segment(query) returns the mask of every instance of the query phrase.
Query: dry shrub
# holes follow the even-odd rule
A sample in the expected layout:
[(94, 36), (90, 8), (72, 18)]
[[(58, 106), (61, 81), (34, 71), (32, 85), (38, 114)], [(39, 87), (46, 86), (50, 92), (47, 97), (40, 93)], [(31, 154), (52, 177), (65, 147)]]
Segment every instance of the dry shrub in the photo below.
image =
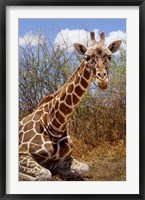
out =
[(126, 145), (123, 140), (120, 140), (117, 145), (112, 145), (108, 142), (106, 141), (102, 142), (94, 147), (91, 148), (91, 145), (87, 145), (80, 139), (73, 138), (74, 146), (73, 150), (73, 154), (76, 158), (84, 160), (88, 161), (86, 162), (92, 162), (90, 161), (94, 158), (99, 159), (106, 158), (118, 160), (126, 157)]
[(119, 141), (122, 140), (125, 142), (126, 136), (126, 112), (125, 105), (121, 105), (117, 102), (117, 106), (113, 106), (103, 105), (103, 103), (97, 101), (96, 98), (90, 98), (88, 102), (84, 101), (86, 102), (83, 108), (80, 106), (75, 112), (69, 125), (69, 129), (71, 133), (71, 135), (78, 139), (80, 139), (87, 145), (93, 147), (95, 147), (101, 143), (105, 141), (106, 141), (113, 145), (118, 144)]

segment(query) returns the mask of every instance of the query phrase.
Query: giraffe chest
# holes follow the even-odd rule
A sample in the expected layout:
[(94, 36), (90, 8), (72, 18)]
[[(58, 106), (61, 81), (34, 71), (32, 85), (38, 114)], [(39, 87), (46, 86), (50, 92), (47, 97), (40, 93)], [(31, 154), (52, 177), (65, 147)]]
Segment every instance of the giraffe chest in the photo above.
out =
[(70, 156), (70, 155), (72, 151), (72, 142), (70, 138), (70, 136), (65, 136), (63, 137), (58, 141), (55, 143), (55, 141), (53, 145), (54, 149), (54, 155), (53, 153), (52, 158), (57, 159), (55, 160), (59, 159), (57, 160), (62, 159), (64, 159)]
[(56, 142), (55, 140), (53, 141), (48, 134), (43, 133), (39, 134), (34, 133), (33, 129), (31, 132), (30, 130), (28, 135), (26, 131), (22, 136), (21, 134), (19, 150), (20, 153), (27, 153), (31, 155), (36, 159), (38, 163), (42, 164), (42, 165), (47, 163), (53, 160), (60, 160), (68, 158), (71, 154), (72, 150), (72, 143), (70, 137), (66, 134), (58, 140)]
[(68, 139), (65, 139), (60, 141), (54, 142), (51, 141), (51, 149), (49, 145), (48, 148), (42, 149), (40, 150), (42, 151), (37, 151), (32, 153), (31, 151), (31, 153), (37, 161), (39, 163), (42, 165), (47, 166), (48, 164), (48, 167), (50, 163), (56, 161), (57, 163), (57, 161), (66, 159), (70, 157), (72, 150), (72, 146), (71, 141), (68, 141)]
[(20, 124), (19, 133), (19, 150), (20, 154), (26, 153), (33, 156), (37, 161), (38, 163), (42, 164), (42, 165), (50, 162), (51, 161), (55, 161), (64, 159), (70, 156), (70, 155), (72, 151), (72, 143), (69, 136), (68, 137), (67, 131), (65, 131), (63, 136), (59, 139), (56, 141), (52, 139), (53, 135), (57, 135), (57, 131), (56, 133), (52, 128), (45, 126), (45, 120), (49, 121), (48, 120), (48, 114), (41, 117), (42, 115), (41, 110), (37, 111), (24, 119)]

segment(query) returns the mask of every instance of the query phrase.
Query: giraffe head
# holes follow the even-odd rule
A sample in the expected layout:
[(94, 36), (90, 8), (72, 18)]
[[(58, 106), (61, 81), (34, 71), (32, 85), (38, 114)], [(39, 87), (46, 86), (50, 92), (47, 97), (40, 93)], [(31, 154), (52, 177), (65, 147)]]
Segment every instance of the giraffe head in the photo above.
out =
[(116, 52), (119, 48), (121, 44), (121, 42), (123, 41), (119, 40), (112, 42), (108, 47), (105, 43), (105, 35), (103, 31), (100, 35), (100, 41), (97, 42), (95, 39), (95, 35), (94, 32), (91, 32), (90, 35), (90, 42), (88, 47), (85, 47), (84, 45), (77, 43), (74, 44), (74, 46), (76, 50), (79, 54), (84, 55), (84, 60), (86, 67), (91, 69), (92, 75), (96, 80), (98, 84), (98, 86), (102, 89), (106, 89), (108, 85), (108, 75), (109, 71), (108, 68), (108, 64), (111, 59), (112, 54)]

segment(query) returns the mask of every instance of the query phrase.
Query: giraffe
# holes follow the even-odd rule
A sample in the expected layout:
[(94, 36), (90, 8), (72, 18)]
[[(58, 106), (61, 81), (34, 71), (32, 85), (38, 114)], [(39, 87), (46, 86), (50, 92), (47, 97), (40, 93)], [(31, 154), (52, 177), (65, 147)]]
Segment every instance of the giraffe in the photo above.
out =
[(58, 173), (62, 175), (67, 174), (72, 174), (77, 180), (77, 177), (82, 177), (81, 174), (89, 171), (90, 167), (86, 163), (77, 161), (72, 155), (73, 143), (68, 132), (67, 125), (72, 114), (78, 105), (83, 95), (84, 95), (93, 79), (96, 79), (99, 88), (106, 89), (108, 85), (108, 64), (111, 59), (112, 54), (118, 50), (121, 44), (121, 40), (114, 41), (108, 46), (106, 45), (104, 31), (100, 35), (100, 40), (96, 42), (94, 32), (90, 32), (90, 41), (88, 47), (78, 43), (74, 43), (74, 48), (79, 54), (83, 55), (83, 59), (68, 81), (59, 89), (54, 93), (44, 97), (38, 105), (34, 112), (22, 119), (19, 125), (19, 177), (29, 181), (47, 181), (52, 180), (52, 174)]

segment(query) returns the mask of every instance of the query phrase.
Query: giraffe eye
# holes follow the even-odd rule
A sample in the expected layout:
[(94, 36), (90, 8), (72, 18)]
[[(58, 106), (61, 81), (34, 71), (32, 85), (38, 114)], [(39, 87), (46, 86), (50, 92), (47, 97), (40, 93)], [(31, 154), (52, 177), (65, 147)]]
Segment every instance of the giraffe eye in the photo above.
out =
[(85, 60), (88, 61), (89, 61), (91, 57), (89, 55), (85, 55)]
[(111, 56), (108, 57), (109, 61), (111, 60)]

